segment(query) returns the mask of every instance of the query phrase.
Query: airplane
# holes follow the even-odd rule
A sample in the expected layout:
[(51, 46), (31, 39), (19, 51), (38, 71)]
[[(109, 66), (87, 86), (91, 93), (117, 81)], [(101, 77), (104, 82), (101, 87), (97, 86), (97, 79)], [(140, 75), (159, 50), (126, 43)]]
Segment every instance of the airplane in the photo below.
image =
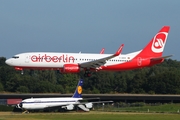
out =
[(62, 108), (66, 110), (74, 110), (76, 106), (84, 111), (88, 112), (93, 106), (93, 104), (98, 103), (110, 103), (114, 101), (106, 101), (88, 102), (83, 102), (85, 101), (93, 99), (99, 99), (97, 98), (91, 98), (83, 99), (82, 97), (82, 93), (83, 79), (80, 79), (77, 86), (75, 91), (72, 97), (63, 97), (45, 98), (31, 98), (25, 99), (20, 103), (16, 105), (16, 108), (19, 108), (26, 111), (23, 112), (29, 112), (29, 110), (40, 110), (53, 109), (57, 109)]
[(42, 52), (31, 52), (23, 53), (15, 55), (11, 58), (6, 60), (6, 64), (12, 66), (17, 70), (21, 70), (22, 75), (24, 69), (29, 69), (33, 70), (36, 69), (43, 70), (47, 69), (52, 70), (56, 70), (60, 72), (61, 73), (79, 73), (79, 72), (84, 70), (84, 76), (86, 77), (90, 77), (92, 72), (96, 71), (120, 71), (131, 70), (146, 67), (150, 67), (152, 66), (163, 62), (165, 58), (171, 57), (173, 55), (166, 56), (162, 56), (170, 28), (170, 26), (163, 26), (160, 31), (156, 34), (144, 48), (144, 49), (134, 52), (126, 54), (121, 54), (124, 44), (121, 45), (117, 51), (113, 54), (102, 54), (74, 53), (64, 53)]

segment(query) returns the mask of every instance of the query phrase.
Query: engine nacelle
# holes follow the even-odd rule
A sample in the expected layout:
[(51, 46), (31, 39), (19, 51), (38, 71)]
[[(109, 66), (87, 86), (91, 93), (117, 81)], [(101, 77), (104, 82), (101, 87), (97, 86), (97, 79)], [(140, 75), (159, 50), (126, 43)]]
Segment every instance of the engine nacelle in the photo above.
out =
[(23, 70), (23, 68), (19, 67), (14, 67), (15, 70)]
[(80, 72), (80, 68), (78, 64), (65, 64), (63, 67), (62, 71), (60, 72), (65, 73), (76, 73)]
[(66, 110), (73, 110), (74, 109), (74, 105), (70, 104), (72, 105), (68, 105), (64, 107)]
[(88, 103), (84, 105), (86, 106), (86, 108), (90, 109), (94, 106), (93, 105), (92, 103)]

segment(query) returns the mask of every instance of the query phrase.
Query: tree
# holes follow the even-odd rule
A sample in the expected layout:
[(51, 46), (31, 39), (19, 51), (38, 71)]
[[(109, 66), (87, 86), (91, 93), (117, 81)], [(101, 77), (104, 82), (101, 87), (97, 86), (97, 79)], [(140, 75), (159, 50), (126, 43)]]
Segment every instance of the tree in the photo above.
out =
[(24, 93), (28, 93), (29, 91), (29, 89), (25, 86), (21, 86), (17, 88), (16, 92)]
[(2, 84), (0, 82), (0, 92), (4, 91), (4, 88)]
[(156, 65), (151, 67), (141, 69), (124, 71), (116, 72), (107, 72), (103, 71), (98, 72), (94, 72), (90, 78), (86, 78), (83, 76), (83, 72), (76, 74), (62, 74), (56, 71), (52, 70), (24, 70), (24, 75), (21, 75), (19, 71), (14, 70), (14, 68), (7, 65), (5, 63), (6, 58), (0, 56), (0, 91), (13, 92), (19, 92), (42, 93), (50, 93), (54, 92), (61, 93), (73, 93), (76, 87), (77, 83), (80, 78), (84, 79), (83, 93), (140, 93), (163, 94), (180, 94), (180, 62), (175, 60), (167, 59), (161, 64)]

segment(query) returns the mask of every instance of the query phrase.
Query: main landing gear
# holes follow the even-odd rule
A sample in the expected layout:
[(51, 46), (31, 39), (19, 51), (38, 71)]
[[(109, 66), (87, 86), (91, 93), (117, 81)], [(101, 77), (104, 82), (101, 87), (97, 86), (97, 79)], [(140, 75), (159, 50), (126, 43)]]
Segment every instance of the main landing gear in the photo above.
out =
[(30, 113), (28, 112), (30, 111), (26, 110), (21, 113)]
[(91, 75), (91, 71), (89, 70), (85, 70), (84, 77), (90, 77)]
[(24, 73), (24, 71), (22, 69), (21, 72), (22, 76)]

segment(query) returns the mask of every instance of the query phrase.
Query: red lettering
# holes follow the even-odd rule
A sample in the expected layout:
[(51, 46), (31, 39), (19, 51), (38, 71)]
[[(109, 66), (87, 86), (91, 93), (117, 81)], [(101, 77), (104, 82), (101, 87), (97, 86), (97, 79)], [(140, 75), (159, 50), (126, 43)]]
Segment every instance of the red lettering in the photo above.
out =
[(39, 53), (38, 61), (39, 60), (40, 63), (41, 58)]
[(43, 59), (46, 57), (42, 56), (41, 58), (42, 59), (38, 61), (41, 62), (39, 61), (43, 62)]
[(66, 62), (68, 62), (68, 56), (66, 54)]
[(63, 57), (63, 62), (65, 62), (64, 54), (62, 55)]
[(51, 56), (46, 54), (42, 55), (39, 54), (38, 56), (35, 55), (31, 56), (31, 61), (34, 62), (55, 62), (53, 63), (59, 62), (70, 63), (74, 63), (74, 57), (72, 56), (68, 57), (68, 55), (61, 54), (63, 55), (59, 56)]
[(54, 56), (50, 59), (54, 62), (58, 62), (58, 57), (56, 56)]
[(33, 55), (31, 58), (31, 61), (34, 62), (38, 62), (38, 60), (37, 56)]
[(64, 58), (64, 55), (63, 55), (59, 57), (59, 61), (60, 63), (62, 59), (64, 63), (65, 62), (66, 62)]
[(74, 63), (74, 57), (72, 56), (69, 57), (69, 62), (73, 61), (71, 62)]
[(51, 62), (51, 57), (46, 55), (45, 53), (45, 61), (47, 62)]

